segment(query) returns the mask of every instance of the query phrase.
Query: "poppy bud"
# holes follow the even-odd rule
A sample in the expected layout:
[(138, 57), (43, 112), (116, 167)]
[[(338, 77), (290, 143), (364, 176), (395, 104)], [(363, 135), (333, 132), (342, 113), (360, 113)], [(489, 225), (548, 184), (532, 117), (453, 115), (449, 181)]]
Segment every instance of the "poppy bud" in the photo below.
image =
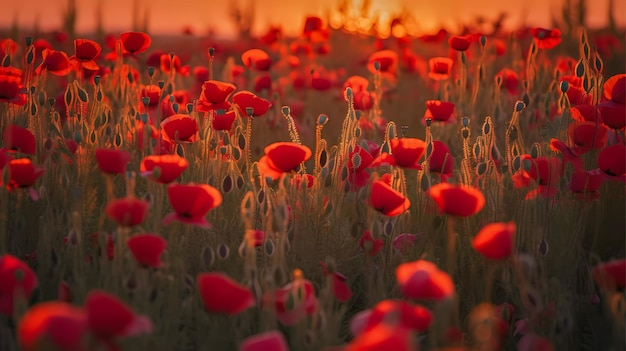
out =
[(580, 78), (584, 76), (585, 74), (585, 69), (584, 60), (583, 62), (582, 58), (576, 66), (575, 71), (577, 77)]
[(324, 126), (328, 121), (328, 116), (325, 114), (320, 114), (317, 119), (317, 124), (321, 126)]
[(601, 73), (603, 69), (603, 61), (597, 52), (596, 51), (594, 63), (597, 73)]
[(344, 100), (348, 102), (352, 100), (353, 96), (353, 92), (351, 87), (347, 87), (344, 92)]
[(27, 64), (32, 64), (34, 60), (34, 50), (32, 49), (30, 49), (27, 54)]
[(464, 139), (468, 139), (470, 135), (470, 132), (469, 128), (463, 128), (462, 131), (462, 136)]
[(212, 266), (215, 261), (215, 253), (214, 251), (211, 247), (207, 246), (202, 250), (201, 255), (201, 260), (207, 268), (213, 267)]

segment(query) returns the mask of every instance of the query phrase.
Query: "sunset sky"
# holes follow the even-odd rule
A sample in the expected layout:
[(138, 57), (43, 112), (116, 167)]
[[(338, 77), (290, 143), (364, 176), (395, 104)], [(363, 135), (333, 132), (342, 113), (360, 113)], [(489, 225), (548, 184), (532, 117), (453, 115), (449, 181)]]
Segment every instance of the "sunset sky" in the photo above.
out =
[[(213, 28), (220, 37), (232, 37), (235, 29), (228, 15), (229, 4), (234, 1), (242, 5), (248, 5), (254, 1), (257, 14), (254, 29), (257, 33), (271, 24), (281, 24), (286, 33), (291, 34), (301, 30), (303, 17), (308, 14), (322, 15), (327, 11), (336, 8), (337, 0), (220, 0), (136, 0), (142, 10), (149, 8), (149, 29), (153, 34), (179, 34), (184, 26), (188, 26), (198, 33), (206, 33), (209, 28)], [(372, 0), (372, 10), (382, 14), (397, 13), (404, 6), (412, 11), (419, 23), (420, 29), (426, 32), (434, 30), (440, 23), (449, 26), (460, 21), (466, 21), (480, 14), (487, 18), (495, 18), (501, 11), (507, 11), (510, 15), (507, 25), (514, 26), (524, 23), (540, 26), (550, 26), (550, 15), (557, 12), (564, 0)], [(0, 16), (0, 26), (6, 28), (16, 21), (24, 28), (32, 28), (38, 20), (41, 30), (51, 30), (60, 28), (66, 0), (21, 0), (4, 2)], [(119, 32), (132, 29), (132, 8), (133, 0), (101, 0), (103, 13), (103, 24), (107, 32)], [(87, 33), (93, 30), (95, 16), (98, 0), (77, 0), (79, 15), (77, 26), (80, 33)], [(605, 23), (609, 0), (588, 0), (589, 6), (587, 10), (590, 27), (602, 27)], [(615, 12), (618, 25), (626, 26), (626, 0), (615, 0)], [(362, 0), (350, 0), (358, 5)]]

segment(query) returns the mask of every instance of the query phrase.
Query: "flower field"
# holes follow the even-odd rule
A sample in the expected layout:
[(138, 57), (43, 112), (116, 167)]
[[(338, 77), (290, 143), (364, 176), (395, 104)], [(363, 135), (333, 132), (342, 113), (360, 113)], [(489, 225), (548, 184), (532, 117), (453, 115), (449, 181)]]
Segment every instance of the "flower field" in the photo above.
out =
[(0, 350), (221, 350), (268, 351), (469, 350), (476, 351), (619, 350), (625, 348), (626, 224), (626, 43), (623, 29), (592, 30), (573, 25), (562, 28), (527, 27), (507, 32), (498, 25), (416, 36), (400, 35), (401, 19), (386, 37), (330, 28), (324, 17), (308, 16), (298, 37), (283, 35), (279, 27), (270, 27), (264, 35), (225, 42), (195, 35), (156, 36), (140, 31), (84, 36), (69, 32), (0, 34)]

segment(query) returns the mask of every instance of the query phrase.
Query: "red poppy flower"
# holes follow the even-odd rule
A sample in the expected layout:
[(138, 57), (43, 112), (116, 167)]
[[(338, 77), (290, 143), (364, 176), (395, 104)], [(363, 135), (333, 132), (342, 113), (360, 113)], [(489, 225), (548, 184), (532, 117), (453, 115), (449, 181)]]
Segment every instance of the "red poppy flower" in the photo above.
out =
[(268, 71), (272, 65), (272, 61), (268, 54), (264, 51), (260, 49), (248, 49), (241, 55), (241, 59), (243, 64), (250, 69), (254, 69), (258, 71)]
[(6, 147), (11, 150), (18, 151), (22, 153), (32, 155), (36, 153), (36, 143), (35, 136), (30, 130), (18, 126), (13, 124), (10, 124), (5, 127), (3, 135), (3, 141)]
[(160, 256), (167, 247), (167, 241), (160, 236), (153, 234), (141, 234), (139, 235), (135, 235), (128, 239), (127, 244), (133, 255), (139, 264), (146, 267), (159, 268), (161, 264)]
[[(382, 323), (391, 326), (396, 326), (402, 328), (406, 328), (418, 332), (422, 332), (428, 330), (433, 320), (433, 315), (427, 308), (417, 305), (413, 305), (405, 301), (393, 300), (388, 299), (380, 302), (374, 306), (365, 321), (362, 332), (367, 332)], [(394, 315), (396, 318), (389, 318)]]
[(164, 137), (169, 141), (175, 143), (192, 143), (196, 141), (198, 137), (198, 125), (196, 120), (188, 115), (182, 114), (176, 114), (164, 119), (161, 123), (161, 127), (164, 133)]
[(10, 190), (12, 189), (29, 187), (33, 186), (38, 178), (44, 174), (45, 170), (41, 167), (33, 165), (30, 159), (24, 158), (14, 159), (9, 161), (9, 183), (6, 187)]
[(12, 39), (10, 38), (6, 38), (8, 39), (4, 39), (0, 40), (0, 58), (3, 58), (2, 59), (6, 56), (14, 56), (17, 51), (18, 46), (16, 42)]
[(245, 286), (239, 284), (227, 276), (219, 273), (202, 273), (197, 276), (197, 284), (202, 301), (206, 310), (211, 313), (222, 313), (230, 315), (238, 314), (251, 307), (255, 304), (251, 289)]
[(440, 271), (434, 263), (423, 260), (417, 260), (417, 261), (400, 264), (396, 269), (396, 277), (402, 293), (405, 297), (414, 299), (441, 300), (451, 297), (454, 293), (454, 285), (451, 278), (446, 272)]
[(547, 339), (543, 337), (537, 335), (533, 333), (529, 333), (521, 337), (517, 343), (517, 351), (554, 351), (555, 349), (552, 343)]
[(94, 60), (100, 55), (101, 51), (101, 46), (97, 42), (87, 39), (75, 39), (74, 41), (75, 55), (70, 58), (70, 60), (79, 64), (79, 67), (83, 67), (92, 70), (98, 70), (98, 66)]
[(539, 185), (548, 186), (554, 186), (563, 173), (563, 167), (562, 162), (559, 158), (555, 157), (547, 156), (541, 156), (534, 159), (533, 165), (528, 173), (529, 173), (530, 177), (536, 181)]
[(626, 287), (626, 259), (621, 259), (601, 263), (595, 266), (592, 271), (592, 275), (594, 280), (601, 288), (606, 290), (623, 289)]
[(215, 188), (206, 184), (177, 184), (173, 183), (168, 186), (167, 190), (170, 204), (175, 211), (165, 216), (162, 224), (167, 225), (173, 221), (177, 221), (206, 228), (210, 228), (210, 223), (206, 221), (205, 217), (208, 212), (222, 203), (222, 194)]
[(298, 169), (302, 163), (309, 159), (312, 155), (312, 151), (306, 146), (290, 142), (276, 142), (265, 147), (264, 151), (265, 155), (261, 157), (258, 163), (259, 171), (265, 176), (277, 179), (284, 173), (289, 173)]
[(561, 41), (561, 33), (559, 29), (532, 28), (531, 32), (539, 49), (551, 49), (557, 46)]
[(573, 146), (573, 150), (576, 154), (581, 155), (591, 150), (602, 148), (606, 143), (608, 139), (608, 128), (602, 124), (594, 122), (581, 122), (573, 121), (568, 128), (568, 134), (570, 141)]
[(255, 92), (259, 93), (265, 90), (271, 91), (272, 89), (272, 79), (270, 75), (268, 74), (262, 74), (254, 78), (254, 80), (253, 84), (254, 88), (253, 88)]
[(296, 269), (294, 281), (276, 290), (267, 292), (263, 298), (263, 305), (270, 308), (276, 315), (277, 319), (284, 325), (294, 325), (308, 315), (312, 315), (317, 309), (318, 303), (315, 294), (314, 288), (311, 282), (303, 278), (300, 271)]
[(42, 58), (42, 54), (45, 49), (53, 49), (53, 45), (45, 39), (41, 38), (40, 39), (36, 39), (33, 43), (35, 56), (34, 58), (36, 62), (37, 61), (41, 58)]
[(45, 70), (46, 71), (59, 76), (64, 76), (68, 74), (72, 71), (72, 67), (69, 59), (66, 53), (62, 51), (51, 50), (49, 49), (45, 49), (42, 54), (43, 57), (43, 61), (37, 69), (37, 73), (39, 74)]
[(146, 98), (148, 98), (148, 103), (146, 107), (157, 107), (160, 101), (161, 90), (158, 85), (142, 85), (140, 91), (140, 97), (142, 101)]
[(93, 290), (88, 295), (85, 302), (85, 310), (87, 317), (87, 322), (90, 330), (96, 337), (106, 340), (126, 335), (127, 332), (135, 320), (135, 314), (127, 305), (114, 296), (100, 290)]
[(576, 121), (581, 122), (602, 122), (600, 111), (595, 105), (589, 104), (582, 104), (574, 106), (570, 109), (571, 118)]
[[(14, 72), (8, 68), (0, 68), (0, 102), (4, 102), (14, 104), (20, 106), (25, 105), (27, 101), (25, 96), (26, 91), (22, 81), (21, 75), (21, 71), (17, 72)], [(20, 75), (13, 75), (18, 73)]]
[(616, 130), (622, 130), (626, 125), (626, 104), (619, 104), (612, 101), (608, 101), (598, 104), (601, 114), (603, 123), (609, 127)]
[(54, 41), (58, 43), (65, 43), (68, 38), (68, 34), (62, 31), (56, 30), (58, 31), (53, 31), (52, 36)]
[(342, 93), (342, 95), (346, 88), (350, 87), (351, 88), (353, 92), (366, 91), (367, 91), (368, 86), (369, 84), (369, 80), (363, 77), (358, 75), (353, 75), (355, 76), (350, 76), (345, 82), (343, 86)]
[(373, 106), (374, 100), (373, 93), (366, 91), (358, 91), (353, 93), (353, 99), (354, 109), (364, 111), (369, 111)]
[(230, 131), (236, 118), (236, 114), (234, 110), (231, 110), (227, 112), (223, 112), (223, 110), (218, 110), (213, 116), (212, 122), (212, 126), (214, 130)]
[(15, 301), (16, 298), (22, 299), (27, 302), (38, 284), (37, 276), (28, 265), (17, 258), (9, 254), (5, 254), (0, 257), (0, 280), (2, 283), (0, 286), (0, 313), (9, 316), (13, 316)]
[(324, 24), (323, 19), (317, 16), (307, 16), (305, 19), (302, 33), (305, 34), (310, 33), (314, 31), (318, 31), (324, 28)]
[(372, 54), (368, 59), (368, 70), (373, 73), (377, 72), (376, 71), (375, 66), (375, 62), (378, 62), (380, 72), (387, 72), (393, 74), (395, 74), (397, 70), (398, 60), (398, 55), (395, 51), (389, 50), (381, 50)]
[(151, 44), (151, 38), (148, 34), (141, 32), (125, 32), (120, 35), (122, 43), (124, 49), (133, 55), (141, 53), (147, 51)]
[(597, 198), (601, 195), (598, 191), (606, 179), (602, 171), (597, 169), (592, 171), (588, 171), (581, 169), (577, 169), (572, 173), (568, 188), (575, 194), (577, 199), (592, 200)]
[(520, 91), (519, 89), (520, 83), (519, 77), (517, 73), (512, 70), (507, 68), (503, 68), (497, 75), (502, 80), (502, 84), (510, 95), (518, 95)]
[(426, 100), (426, 106), (427, 108), (424, 115), (424, 120), (429, 118), (433, 121), (443, 122), (447, 123), (451, 123), (456, 120), (455, 111), (455, 104), (451, 102), (447, 102), (438, 100)]
[(375, 239), (369, 229), (366, 229), (359, 240), (359, 245), (362, 250), (369, 255), (374, 256), (383, 248), (384, 244), (381, 238)]
[(611, 101), (618, 104), (625, 105), (626, 103), (626, 74), (622, 73), (613, 76), (606, 80), (603, 87), (603, 96), (605, 100)]
[(437, 140), (432, 142), (433, 146), (433, 150), (430, 156), (429, 164), (429, 168), (430, 172), (435, 173), (439, 173), (443, 177), (448, 177), (452, 175), (453, 171), (454, 163), (454, 159), (448, 148), (446, 144)]
[(268, 46), (272, 46), (277, 43), (279, 39), (283, 36), (282, 29), (282, 28), (279, 24), (278, 26), (270, 25), (266, 32), (259, 39), (262, 43)]
[(416, 138), (403, 138), (394, 138), (389, 140), (389, 143), (394, 165), (404, 168), (421, 169), (419, 162), (424, 154), (426, 146), (425, 142), (423, 140)]
[[(397, 166), (405, 168), (422, 169), (422, 167), (419, 162), (424, 152), (425, 145), (423, 140), (412, 138), (403, 138), (401, 139), (395, 138), (390, 140), (390, 146), (393, 141), (395, 149), (398, 153), (390, 154), (384, 152), (380, 154), (370, 163), (369, 167), (388, 166)], [(406, 141), (400, 141), (406, 139)]]
[(253, 118), (261, 116), (265, 114), (269, 109), (272, 105), (270, 101), (264, 99), (257, 96), (253, 93), (248, 91), (241, 91), (234, 94), (232, 99), (234, 104), (238, 106), (242, 114)]
[(430, 78), (437, 81), (444, 80), (448, 79), (450, 76), (452, 67), (454, 62), (450, 59), (445, 57), (436, 57), (429, 60), (429, 66), (430, 70), (429, 75)]
[(503, 342), (509, 332), (509, 326), (507, 321), (503, 320), (499, 312), (496, 307), (489, 303), (481, 303), (473, 308), (468, 318), (469, 332), (473, 335), (477, 335), (483, 331), (485, 331), (485, 337), (480, 339), (480, 341), (477, 340), (477, 344), (488, 349), (497, 350), (502, 350)]
[(441, 183), (433, 186), (428, 190), (428, 194), (435, 202), (441, 213), (454, 216), (465, 217), (473, 215), (479, 212), (485, 206), (485, 199), (482, 193), (479, 189), (473, 187), (461, 185), (455, 185), (447, 183)]
[(332, 278), (331, 282), (332, 286), (332, 290), (335, 297), (339, 302), (346, 302), (350, 300), (353, 294), (347, 282), (347, 277), (344, 275), (336, 271), (332, 272), (329, 272), (326, 262), (323, 261), (319, 263), (322, 265), (323, 274), (326, 278), (330, 274), (332, 274)]
[(509, 222), (507, 223), (501, 222), (489, 224), (483, 227), (472, 241), (472, 247), (486, 258), (496, 260), (500, 260), (508, 258), (512, 253), (514, 242), (514, 238), (516, 231), (516, 226), (514, 222)]
[(333, 87), (333, 82), (331, 77), (330, 74), (326, 73), (321, 73), (317, 71), (312, 74), (311, 79), (311, 88), (318, 91), (324, 91), (328, 90)]
[(379, 350), (410, 351), (417, 351), (417, 346), (412, 331), (405, 327), (390, 326), (385, 323), (380, 323), (371, 329), (359, 335), (350, 342), (343, 350), (346, 351), (375, 351)]
[(393, 189), (387, 182), (381, 180), (377, 180), (372, 183), (370, 198), (370, 202), (373, 208), (384, 215), (391, 217), (399, 215), (405, 212), (411, 205), (409, 198), (405, 198), (403, 194)]
[(468, 50), (470, 45), (472, 42), (472, 36), (470, 35), (466, 35), (462, 36), (454, 36), (449, 39), (448, 42), (451, 48), (457, 51), (464, 51)]
[(99, 169), (104, 173), (111, 174), (122, 174), (126, 172), (126, 166), (130, 161), (131, 155), (128, 151), (122, 150), (102, 148), (97, 148), (95, 154), (96, 160), (97, 160)]
[(117, 222), (119, 226), (126, 227), (130, 227), (141, 224), (145, 219), (147, 215), (149, 207), (149, 203), (131, 196), (119, 199), (110, 200), (106, 207), (105, 212), (109, 218)]
[(186, 77), (190, 74), (190, 67), (187, 65), (183, 66), (179, 56), (171, 54), (161, 54), (159, 60), (159, 64), (161, 72), (169, 73), (172, 71)]
[(600, 169), (606, 174), (610, 176), (622, 176), (626, 174), (626, 146), (622, 144), (616, 144), (614, 145), (608, 146), (601, 150), (598, 156), (597, 160), (597, 164)]
[(142, 176), (147, 176), (154, 181), (165, 184), (170, 183), (180, 176), (184, 170), (188, 167), (189, 163), (186, 159), (181, 157), (176, 154), (170, 155), (154, 155), (146, 156), (142, 161), (140, 165), (140, 171)]
[(236, 89), (236, 86), (232, 84), (215, 80), (209, 80), (203, 83), (198, 105), (198, 111), (207, 112), (211, 110), (228, 110), (230, 107), (230, 103), (226, 101)]
[(239, 346), (239, 351), (289, 351), (288, 345), (282, 333), (278, 331), (274, 330), (253, 335), (243, 340)]
[(48, 345), (54, 349), (61, 350), (80, 350), (85, 348), (84, 342), (87, 332), (87, 327), (86, 316), (82, 308), (75, 307), (65, 302), (53, 301), (38, 304), (29, 309), (19, 320), (17, 330), (17, 338), (21, 350), (26, 351), (32, 351), (41, 350), (43, 345)]
[[(563, 161), (571, 163), (574, 169), (579, 169), (583, 168), (583, 161), (577, 153), (565, 143), (558, 139), (552, 138), (550, 141), (550, 150), (556, 152), (560, 152), (563, 156)], [(532, 157), (527, 154), (523, 154), (521, 160), (527, 159), (532, 162)], [(514, 177), (518, 177), (519, 180), (520, 174), (525, 170), (520, 170), (515, 173)], [(531, 179), (527, 174), (521, 178), (526, 178)], [(523, 186), (529, 186), (527, 184)]]
[(593, 95), (585, 91), (582, 86), (570, 85), (566, 93), (569, 100), (572, 105), (587, 104), (593, 104)]
[(394, 249), (399, 251), (402, 252), (406, 252), (418, 239), (418, 238), (417, 234), (402, 233), (395, 237), (391, 243)]

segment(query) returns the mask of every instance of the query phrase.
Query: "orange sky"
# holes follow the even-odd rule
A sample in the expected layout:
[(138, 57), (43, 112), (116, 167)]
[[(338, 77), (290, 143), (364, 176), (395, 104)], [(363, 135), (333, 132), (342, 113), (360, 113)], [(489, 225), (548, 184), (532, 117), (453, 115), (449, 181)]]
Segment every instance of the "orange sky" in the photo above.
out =
[[(150, 23), (149, 28), (152, 33), (157, 34), (167, 33), (178, 34), (185, 25), (189, 26), (199, 33), (205, 33), (208, 28), (214, 28), (219, 36), (228, 37), (233, 35), (234, 27), (228, 16), (229, 4), (233, 1), (248, 5), (253, 0), (101, 0), (102, 5), (105, 30), (109, 32), (119, 32), (132, 29), (132, 1), (137, 1), (142, 9), (149, 5)], [(558, 10), (563, 0), (372, 0), (372, 10), (379, 11), (398, 12), (404, 3), (414, 13), (424, 31), (431, 31), (440, 23), (448, 25), (475, 17), (479, 13), (488, 18), (495, 18), (498, 13), (505, 10), (511, 15), (507, 25), (514, 26), (526, 20), (530, 25), (550, 26), (550, 15)], [(338, 0), (255, 0), (257, 14), (254, 29), (258, 31), (270, 24), (281, 24), (288, 35), (301, 29), (303, 16), (307, 14), (323, 15), (325, 10), (334, 9)], [(18, 0), (5, 2), (0, 13), (0, 27), (7, 27), (17, 19), (20, 25), (30, 28), (37, 20), (42, 31), (60, 28), (66, 0)], [(79, 16), (77, 25), (79, 32), (90, 32), (94, 27), (95, 9), (99, 0), (77, 0)], [(587, 10), (589, 25), (595, 27), (602, 26), (606, 21), (606, 15), (609, 0), (587, 0), (591, 5)], [(626, 27), (626, 0), (615, 0), (615, 12), (618, 25)], [(359, 4), (362, 0), (347, 0)]]

